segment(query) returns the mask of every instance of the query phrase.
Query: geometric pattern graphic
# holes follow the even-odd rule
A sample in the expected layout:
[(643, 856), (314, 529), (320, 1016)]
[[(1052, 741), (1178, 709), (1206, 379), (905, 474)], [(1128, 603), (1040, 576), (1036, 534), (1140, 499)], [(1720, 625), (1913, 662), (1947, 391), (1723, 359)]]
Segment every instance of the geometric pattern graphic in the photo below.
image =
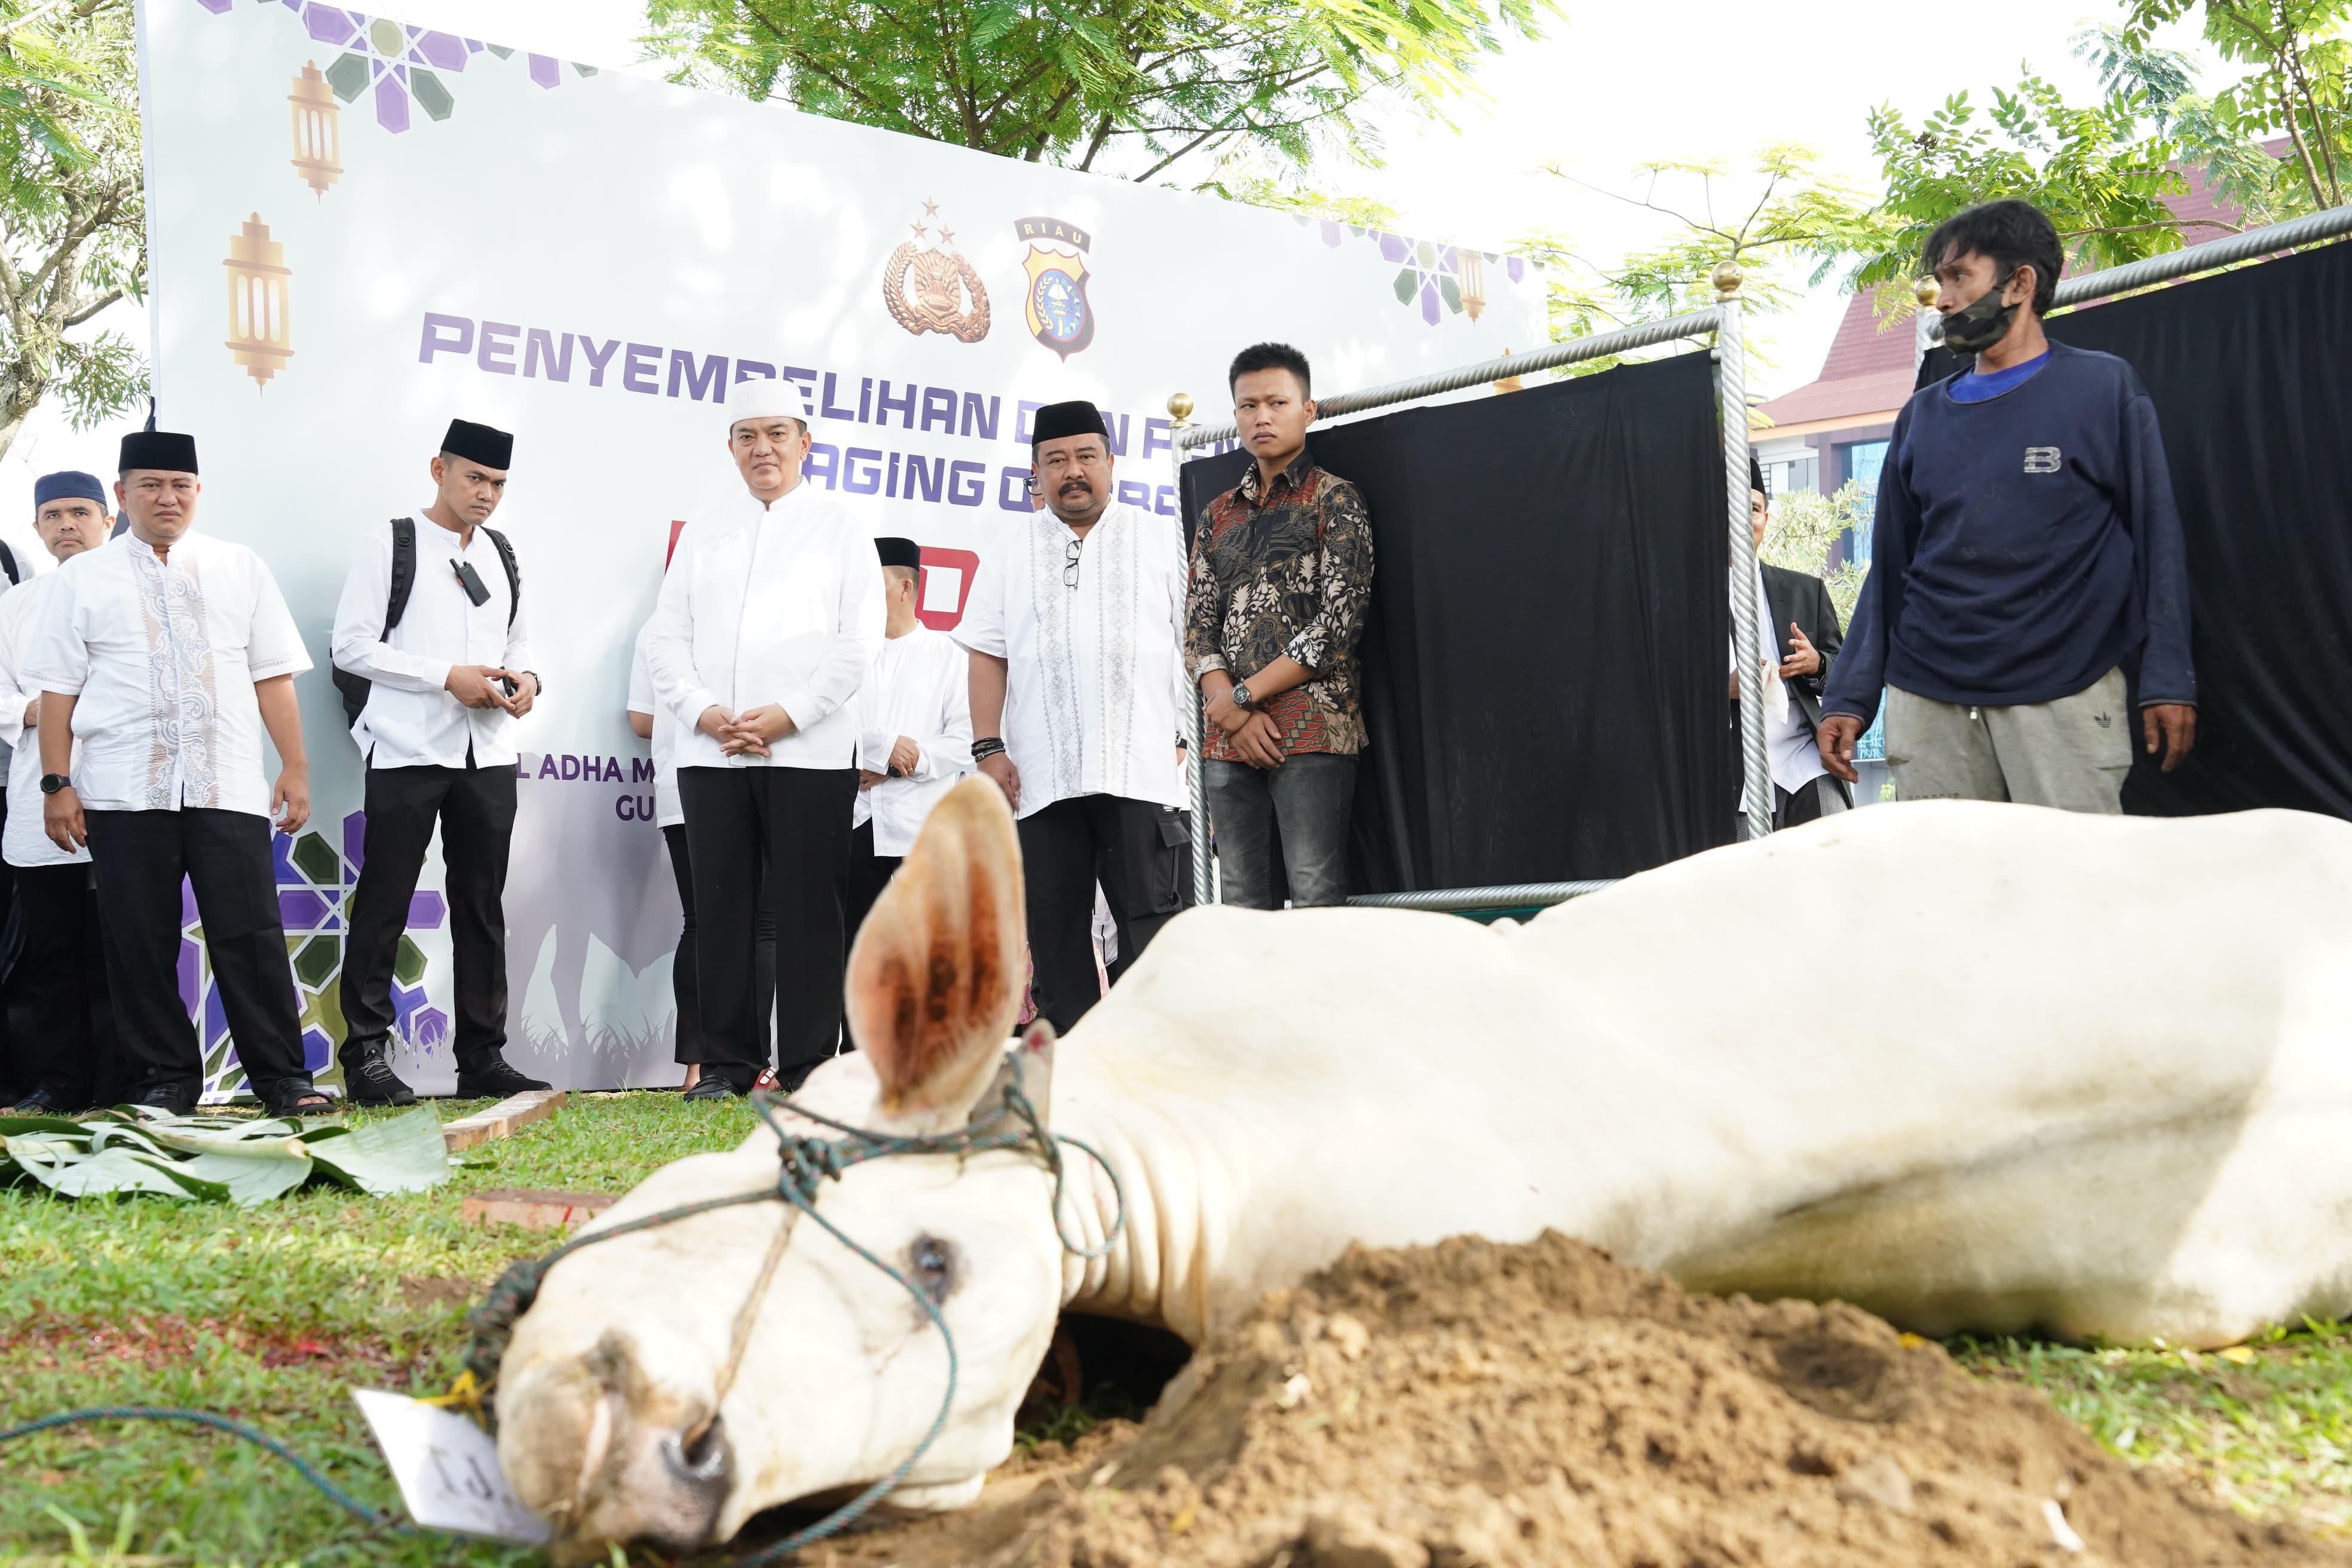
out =
[[(463, 73), (472, 57), (487, 53), (502, 61), (513, 58), (515, 49), (307, 0), (252, 0), (255, 4), (276, 5), (298, 16), (313, 41), (343, 50), (322, 73), (341, 101), (351, 104), (368, 93), (377, 124), (395, 135), (410, 129), (416, 112), (434, 121), (448, 120), (457, 104), (450, 79)], [(525, 54), (528, 74), (543, 89), (561, 86), (564, 63), (550, 56)], [(196, 0), (208, 13), (226, 15), (236, 0)], [(571, 68), (582, 77), (595, 75), (595, 68), (575, 64)]]
[[(1319, 224), (1325, 245), (1336, 248), (1349, 237), (1369, 238), (1377, 246), (1384, 260), (1402, 266), (1391, 283), (1398, 303), (1417, 309), (1426, 325), (1434, 327), (1447, 315), (1464, 312), (1466, 294), (1478, 295), (1484, 265), (1501, 265), (1513, 285), (1524, 280), (1527, 264), (1523, 258), (1482, 252), (1326, 219), (1307, 219)], [(1484, 303), (1483, 297), (1470, 301), (1470, 312), (1475, 320)]]
[[(356, 810), (341, 819), (340, 847), (314, 827), (292, 837), (273, 834), (273, 856), (281, 917), (300, 1011), (305, 1067), (323, 1081), (334, 1081), (335, 1054), (346, 1033), (338, 988), (344, 953), (346, 904), (362, 862), (365, 816)], [(183, 1000), (197, 1023), (207, 1097), (223, 1097), (246, 1086), (205, 950), (202, 927), (192, 889), (184, 881), (179, 982)], [(395, 961), (393, 991), (395, 1037), (421, 1055), (436, 1055), (450, 1040), (447, 1015), (429, 1003), (424, 987), (427, 959), (409, 935), (402, 934)], [(446, 921), (446, 901), (438, 891), (419, 890), (410, 900), (408, 930), (439, 931)]]

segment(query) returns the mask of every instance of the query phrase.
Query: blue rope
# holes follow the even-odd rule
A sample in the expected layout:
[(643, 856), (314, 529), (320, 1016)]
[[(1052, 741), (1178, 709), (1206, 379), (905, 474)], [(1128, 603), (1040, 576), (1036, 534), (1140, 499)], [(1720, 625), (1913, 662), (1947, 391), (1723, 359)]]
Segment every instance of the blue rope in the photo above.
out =
[(395, 1524), (394, 1515), (373, 1509), (350, 1495), (279, 1441), (249, 1426), (210, 1412), (177, 1407), (128, 1405), (82, 1408), (54, 1414), (0, 1430), (0, 1444), (67, 1426), (113, 1420), (142, 1420), (185, 1423), (209, 1427), (260, 1447), (291, 1466), (301, 1478), (338, 1507), (373, 1528)]

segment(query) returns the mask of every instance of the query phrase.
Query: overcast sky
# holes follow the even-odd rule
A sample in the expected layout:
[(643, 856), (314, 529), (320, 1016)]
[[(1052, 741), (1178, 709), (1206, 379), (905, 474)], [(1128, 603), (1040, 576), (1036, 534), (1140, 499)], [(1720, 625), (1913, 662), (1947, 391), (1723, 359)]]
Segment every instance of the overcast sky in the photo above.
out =
[[(1595, 191), (1638, 192), (1633, 165), (1643, 160), (1718, 161), (1737, 171), (1764, 144), (1796, 142), (1815, 149), (1830, 170), (1872, 184), (1864, 121), (1872, 106), (1890, 101), (1916, 121), (1950, 92), (1966, 89), (1981, 104), (2029, 63), (2083, 102), (2096, 90), (2091, 71), (2074, 58), (2069, 41), (2088, 18), (2114, 15), (2088, 0), (1974, 14), (1956, 26), (1946, 12), (1888, 7), (1878, 0), (1789, 0), (1738, 6), (1713, 0), (1634, 6), (1568, 0), (1570, 17), (1539, 44), (1517, 43), (1481, 70), (1482, 97), (1451, 106), (1452, 130), (1417, 115), (1373, 112), (1386, 141), (1386, 167), (1327, 166), (1314, 174), (1318, 188), (1376, 197), (1398, 210), (1406, 233), (1501, 249), (1532, 228), (1563, 231), (1585, 252), (1605, 259), (1663, 237), (1672, 223)], [(659, 72), (638, 61), (643, 0), (377, 0), (401, 17), (598, 66)], [(121, 425), (77, 435), (45, 406), (0, 466), (0, 532), (29, 548), (29, 530), (6, 521), (28, 516), (31, 475), (60, 466), (104, 467)], [(1763, 363), (1751, 370), (1751, 388), (1774, 395), (1813, 378), (1843, 308), (1832, 287), (1823, 287), (1789, 316), (1755, 321), (1750, 331)], [(1660, 199), (1688, 208), (1696, 203), (1696, 186), (1666, 187)], [(1756, 187), (1737, 175), (1720, 186), (1727, 206)], [(1556, 162), (1585, 186), (1539, 172)], [(119, 322), (143, 344), (143, 321)]]

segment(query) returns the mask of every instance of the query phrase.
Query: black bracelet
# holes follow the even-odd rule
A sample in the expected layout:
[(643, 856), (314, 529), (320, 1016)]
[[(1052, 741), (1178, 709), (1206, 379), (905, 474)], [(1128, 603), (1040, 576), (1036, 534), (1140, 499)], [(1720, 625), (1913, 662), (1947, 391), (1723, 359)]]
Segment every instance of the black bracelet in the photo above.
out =
[(1004, 754), (1007, 747), (1000, 737), (984, 737), (973, 741), (971, 750), (975, 763), (993, 756)]

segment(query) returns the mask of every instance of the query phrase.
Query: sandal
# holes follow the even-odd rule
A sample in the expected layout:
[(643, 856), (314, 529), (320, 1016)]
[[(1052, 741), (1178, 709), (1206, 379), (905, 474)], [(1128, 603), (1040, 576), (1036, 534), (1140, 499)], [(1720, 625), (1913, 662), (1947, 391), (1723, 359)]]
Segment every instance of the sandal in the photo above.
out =
[(341, 1109), (333, 1099), (314, 1088), (306, 1088), (289, 1096), (262, 1097), (265, 1112), (270, 1117), (288, 1120), (325, 1117), (340, 1114)]

